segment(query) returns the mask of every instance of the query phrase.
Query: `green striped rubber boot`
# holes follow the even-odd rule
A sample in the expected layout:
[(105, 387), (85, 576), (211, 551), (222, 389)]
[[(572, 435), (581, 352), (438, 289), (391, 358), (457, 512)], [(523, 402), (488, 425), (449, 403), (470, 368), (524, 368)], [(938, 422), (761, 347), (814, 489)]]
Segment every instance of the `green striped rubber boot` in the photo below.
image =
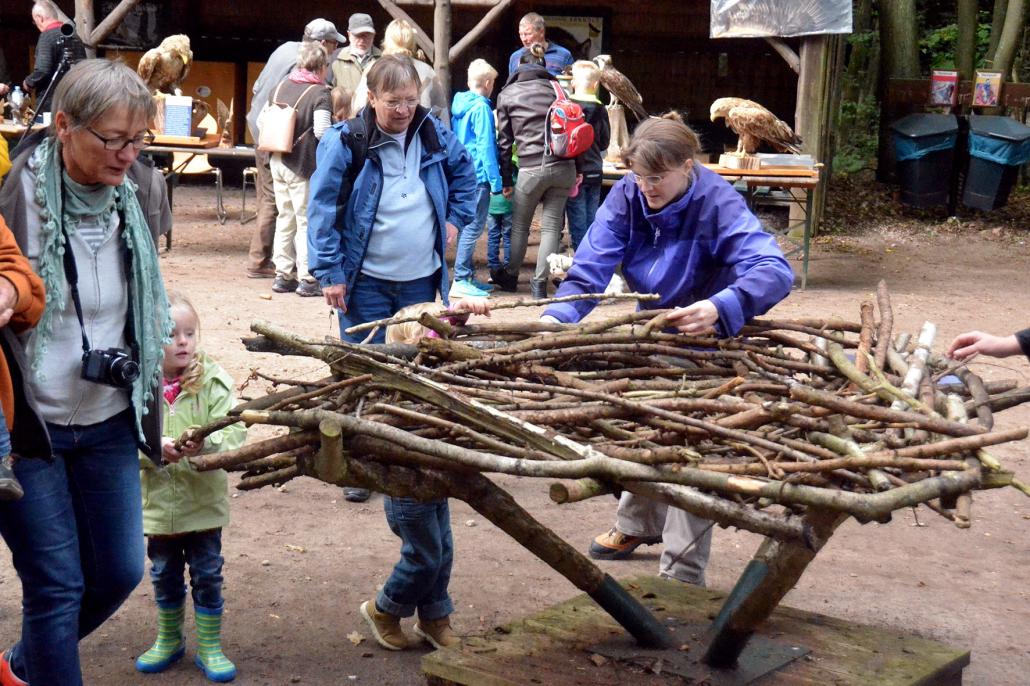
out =
[(195, 664), (204, 671), (206, 677), (212, 681), (222, 683), (232, 681), (236, 675), (236, 669), (234, 664), (226, 658), (222, 651), (221, 642), (221, 631), (222, 609), (216, 610), (195, 605), (195, 618), (197, 637), (197, 654), (195, 658)]
[(137, 670), (144, 673), (155, 673), (162, 672), (184, 655), (183, 629), (184, 617), (184, 605), (171, 608), (158, 608), (158, 633), (157, 638), (151, 648), (137, 658), (135, 665)]

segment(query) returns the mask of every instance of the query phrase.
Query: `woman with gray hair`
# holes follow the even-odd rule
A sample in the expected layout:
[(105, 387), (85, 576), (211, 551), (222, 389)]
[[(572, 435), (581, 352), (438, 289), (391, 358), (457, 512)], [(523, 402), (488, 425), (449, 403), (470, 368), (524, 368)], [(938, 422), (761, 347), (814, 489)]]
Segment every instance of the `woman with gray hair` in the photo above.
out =
[(296, 109), (291, 152), (274, 152), (269, 160), (277, 213), (273, 247), (273, 261), (276, 273), (272, 286), (273, 291), (281, 293), (294, 292), (299, 296), (308, 297), (322, 295), (318, 283), (309, 273), (307, 265), (307, 209), (310, 178), (315, 168), (317, 145), (323, 134), (331, 125), (332, 106), (331, 89), (324, 84), (329, 62), (325, 49), (318, 42), (303, 42), (298, 50), (296, 68), (280, 82), (270, 97), (270, 102)]
[(136, 158), (154, 138), (147, 126), (156, 112), (153, 98), (136, 73), (124, 64), (96, 59), (75, 64), (55, 92), (53, 122), (45, 134), (26, 140), (0, 193), (0, 211), (47, 290), (46, 306), (37, 328), (18, 339), (4, 330), (3, 347), (17, 382), (19, 415), (11, 438), (18, 458), (13, 468), (26, 493), (20, 501), (0, 504), (0, 532), (9, 548), (24, 591), (22, 639), (0, 659), (0, 684), (73, 685), (82, 684), (77, 643), (116, 611), (142, 578), (144, 563), (139, 451), (156, 462), (161, 458), (160, 392), (162, 345), (172, 328), (156, 252), (156, 235), (171, 221), (161, 176)]

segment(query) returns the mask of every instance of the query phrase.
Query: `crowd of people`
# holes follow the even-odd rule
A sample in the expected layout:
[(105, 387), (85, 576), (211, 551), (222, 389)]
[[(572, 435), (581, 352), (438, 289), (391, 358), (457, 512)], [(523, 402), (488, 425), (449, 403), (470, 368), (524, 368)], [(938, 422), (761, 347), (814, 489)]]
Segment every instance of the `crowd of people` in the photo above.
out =
[[(469, 65), (466, 89), (448, 103), (431, 66), (418, 57), (413, 27), (398, 20), (389, 25), (380, 51), (369, 15), (353, 14), (345, 37), (325, 18), (308, 23), (301, 41), (285, 43), (272, 54), (255, 84), (248, 125), (256, 141), (268, 123), (266, 103), (294, 108), (296, 121), (288, 149), (257, 152), (259, 212), (246, 274), (272, 280), (273, 291), (320, 297), (339, 314), (341, 340), (362, 343), (347, 328), (440, 300), (457, 313), (488, 315), (490, 289), (516, 290), (533, 214), (541, 206), (541, 251), (530, 285), (533, 296), (546, 297), (546, 254), (557, 250), (567, 221), (575, 256), (557, 296), (600, 292), (619, 268), (631, 289), (660, 294), (648, 307), (672, 309), (666, 326), (683, 334), (729, 337), (790, 294), (794, 274), (779, 248), (731, 185), (695, 162), (701, 143), (675, 113), (641, 122), (621, 157), (630, 171), (600, 204), (601, 162), (609, 137), (596, 66), (547, 41), (542, 16), (526, 14), (495, 112), (490, 103), (500, 73), (481, 58)], [(105, 622), (139, 584), (148, 557), (156, 607), (156, 640), (135, 659), (139, 672), (160, 673), (185, 655), (186, 570), (189, 574), (196, 637), (195, 664), (211, 682), (232, 681), (237, 668), (222, 650), (222, 531), (229, 519), (226, 473), (196, 471), (187, 457), (239, 448), (247, 433), (238, 423), (194, 439), (185, 430), (226, 416), (235, 402), (232, 378), (200, 348), (200, 315), (186, 296), (164, 290), (155, 244), (172, 222), (162, 175), (139, 154), (153, 139), (154, 99), (136, 73), (120, 62), (92, 59), (79, 61), (53, 91), (51, 126), (29, 137), (10, 163), (0, 194), (0, 531), (23, 583), (22, 637), (0, 656), (0, 686), (82, 684), (77, 643)], [(359, 607), (378, 644), (392, 651), (411, 646), (400, 620), (417, 614), (413, 632), (436, 648), (456, 643), (448, 585), (455, 553), (447, 502), (385, 496), (386, 522), (401, 542), (399, 558), (385, 584)], [(615, 526), (588, 546), (594, 558), (625, 559), (638, 545), (664, 543), (659, 574), (703, 586), (713, 526), (692, 514), (625, 493), (619, 503)], [(571, 67), (572, 94), (594, 131), (593, 146), (572, 160), (551, 154), (544, 135), (552, 103), (564, 96), (554, 77)], [(1005, 338), (974, 331), (957, 337), (948, 353), (957, 359), (1030, 353), (1030, 329)], [(592, 300), (550, 304), (541, 320), (574, 324), (591, 313)], [(486, 229), (490, 284), (477, 280), (473, 252)], [(452, 282), (445, 255), (458, 242)], [(366, 500), (370, 493), (352, 488), (347, 499)], [(40, 31), (54, 29), (40, 13)]]

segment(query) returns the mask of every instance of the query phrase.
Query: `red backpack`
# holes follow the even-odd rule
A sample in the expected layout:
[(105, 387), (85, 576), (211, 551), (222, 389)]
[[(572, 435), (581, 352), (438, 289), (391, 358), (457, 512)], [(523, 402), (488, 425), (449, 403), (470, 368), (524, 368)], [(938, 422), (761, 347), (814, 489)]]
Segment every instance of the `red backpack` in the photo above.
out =
[(561, 158), (575, 158), (589, 149), (594, 140), (594, 131), (592, 126), (586, 122), (582, 106), (568, 99), (564, 91), (555, 81), (550, 81), (557, 97), (548, 110), (545, 132), (545, 152)]

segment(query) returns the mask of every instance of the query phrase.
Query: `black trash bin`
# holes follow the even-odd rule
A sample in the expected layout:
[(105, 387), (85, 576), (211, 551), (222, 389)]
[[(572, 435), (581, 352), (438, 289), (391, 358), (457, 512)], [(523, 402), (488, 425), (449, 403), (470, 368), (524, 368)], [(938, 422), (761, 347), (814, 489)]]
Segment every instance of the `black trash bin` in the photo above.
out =
[(933, 114), (911, 114), (890, 125), (894, 135), (897, 174), (901, 188), (901, 200), (905, 204), (921, 208), (932, 207), (948, 203), (954, 160), (955, 148), (959, 127), (957, 118), (953, 115)]
[(1030, 128), (1010, 118), (1002, 116), (971, 116), (969, 127), (969, 161), (962, 201), (968, 207), (988, 211), (1005, 205), (1018, 175), (1019, 168), (1030, 159)]

